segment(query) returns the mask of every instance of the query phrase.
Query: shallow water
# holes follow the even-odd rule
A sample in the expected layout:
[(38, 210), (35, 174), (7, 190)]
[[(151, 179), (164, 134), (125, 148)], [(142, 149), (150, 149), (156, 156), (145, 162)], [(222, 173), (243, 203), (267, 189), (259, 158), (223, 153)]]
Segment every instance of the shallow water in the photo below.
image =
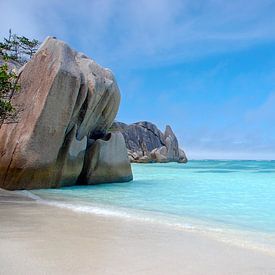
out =
[(134, 177), (134, 181), (129, 183), (120, 183), (91, 186), (84, 186), (68, 187), (60, 189), (36, 190), (32, 192), (44, 200), (78, 211), (83, 211), (105, 215), (118, 216), (129, 218), (133, 218), (178, 226), (214, 232), (237, 232), (247, 237), (247, 233), (264, 243), (275, 248), (275, 161), (220, 161), (206, 160), (204, 161), (190, 161), (185, 165), (175, 163), (163, 164), (136, 164), (132, 165)]

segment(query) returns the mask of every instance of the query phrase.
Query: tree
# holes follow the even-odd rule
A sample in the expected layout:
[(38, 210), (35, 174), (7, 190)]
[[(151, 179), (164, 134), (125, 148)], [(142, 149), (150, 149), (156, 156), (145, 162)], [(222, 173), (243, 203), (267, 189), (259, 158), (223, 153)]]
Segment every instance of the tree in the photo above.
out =
[(3, 42), (0, 42), (0, 55), (7, 58), (18, 62), (22, 65), (32, 58), (32, 57), (37, 50), (40, 44), (39, 40), (34, 39), (30, 40), (30, 39), (24, 36), (19, 36), (16, 34), (12, 34), (12, 30), (9, 30), (9, 36), (8, 38), (4, 38)]
[(15, 122), (16, 118), (18, 114), (18, 109), (17, 109), (12, 105), (11, 100), (15, 92), (19, 91), (20, 87), (20, 86), (17, 82), (17, 75), (12, 71), (10, 71), (7, 63), (5, 63), (0, 66), (0, 126), (4, 123), (8, 123)]
[(24, 36), (19, 37), (18, 35), (17, 38), (19, 41), (19, 46), (21, 49), (21, 53), (27, 56), (29, 59), (32, 58), (32, 57), (37, 50), (39, 45), (40, 44), (38, 40), (35, 39), (31, 40), (30, 40)]
[(39, 45), (39, 41), (35, 39), (31, 40), (24, 36), (19, 36), (15, 34), (12, 34), (11, 30), (9, 30), (9, 36), (3, 40), (0, 44), (0, 128), (3, 123), (12, 123), (16, 122), (18, 117), (19, 111), (19, 106), (13, 106), (11, 101), (14, 94), (20, 90), (20, 86), (17, 81), (18, 81), (18, 76), (9, 66), (9, 61), (15, 61), (18, 63), (19, 67), (31, 59), (34, 54), (37, 50)]

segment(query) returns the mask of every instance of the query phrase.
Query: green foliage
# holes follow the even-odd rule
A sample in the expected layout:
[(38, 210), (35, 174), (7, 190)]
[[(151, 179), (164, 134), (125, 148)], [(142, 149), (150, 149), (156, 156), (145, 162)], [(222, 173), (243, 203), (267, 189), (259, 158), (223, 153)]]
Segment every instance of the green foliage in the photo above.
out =
[(11, 116), (15, 110), (10, 101), (2, 99), (0, 99), (0, 118), (2, 119), (6, 119), (6, 118)]
[(13, 96), (16, 92), (20, 90), (20, 85), (17, 83), (18, 77), (15, 72), (12, 71), (8, 64), (11, 61), (15, 61), (22, 65), (28, 61), (34, 55), (37, 50), (40, 43), (39, 41), (35, 39), (31, 40), (24, 36), (19, 36), (15, 34), (12, 34), (11, 30), (9, 30), (9, 37), (4, 39), (0, 44), (0, 126), (4, 123), (11, 123), (16, 122), (18, 115), (19, 111), (18, 106), (13, 106), (11, 101)]
[(18, 85), (16, 82), (17, 76), (13, 71), (9, 71), (8, 65), (9, 64), (5, 63), (4, 64), (0, 66), (0, 86), (1, 88), (0, 93), (1, 97), (7, 94), (12, 90), (16, 90), (18, 89)]
[(0, 42), (0, 54), (3, 58), (16, 61), (22, 64), (26, 63), (29, 59), (31, 59), (34, 54), (37, 50), (40, 44), (39, 40), (33, 39), (31, 40), (24, 36), (19, 36), (16, 34), (12, 34), (11, 30), (9, 30), (9, 36), (8, 38), (4, 38), (4, 41)]
[(17, 75), (13, 72), (9, 70), (7, 63), (5, 63), (0, 66), (0, 125), (4, 122), (9, 122), (13, 121), (16, 117), (17, 113), (11, 102), (12, 96), (13, 96), (15, 92), (19, 91), (20, 87), (20, 86), (17, 82)]
[(19, 44), (22, 49), (22, 53), (26, 55), (30, 58), (32, 57), (37, 50), (39, 45), (40, 44), (38, 40), (35, 39), (31, 40), (30, 40), (24, 36), (20, 37), (17, 36), (17, 37), (19, 40)]

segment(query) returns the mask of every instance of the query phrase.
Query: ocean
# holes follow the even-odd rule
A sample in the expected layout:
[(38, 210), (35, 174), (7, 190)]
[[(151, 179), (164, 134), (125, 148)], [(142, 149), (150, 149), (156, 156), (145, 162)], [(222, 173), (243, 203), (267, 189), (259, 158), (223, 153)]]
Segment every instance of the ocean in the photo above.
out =
[(222, 241), (242, 246), (263, 250), (275, 254), (275, 161), (248, 161), (192, 160), (185, 165), (176, 163), (156, 164), (132, 164), (134, 180), (128, 183), (116, 183), (91, 186), (77, 186), (58, 189), (33, 190), (30, 195), (34, 197), (40, 202), (70, 209), (75, 211), (139, 221), (144, 222), (155, 223), (156, 225), (173, 227), (177, 230), (187, 230), (209, 235)]

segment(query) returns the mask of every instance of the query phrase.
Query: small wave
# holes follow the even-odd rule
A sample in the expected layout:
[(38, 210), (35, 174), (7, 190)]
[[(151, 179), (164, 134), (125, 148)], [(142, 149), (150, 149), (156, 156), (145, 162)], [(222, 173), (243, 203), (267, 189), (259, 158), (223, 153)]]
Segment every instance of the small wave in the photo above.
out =
[(89, 204), (62, 202), (55, 200), (46, 200), (31, 192), (23, 190), (25, 191), (18, 191), (20, 194), (33, 199), (38, 203), (70, 210), (79, 213), (84, 213), (91, 214), (103, 217), (109, 217), (125, 219), (137, 222), (143, 222), (172, 228), (176, 230), (197, 233), (221, 241), (230, 245), (238, 246), (243, 248), (257, 250), (273, 256), (275, 256), (275, 251), (274, 247), (257, 241), (258, 233), (254, 236), (248, 232), (243, 232), (227, 228), (223, 228), (212, 226), (203, 222), (198, 221), (188, 222), (188, 219), (175, 217), (164, 214), (156, 213), (150, 213), (150, 211), (142, 211), (140, 210), (136, 211), (129, 209), (125, 209), (117, 207), (113, 208), (110, 206), (101, 206)]
[(158, 214), (157, 218), (154, 212), (154, 217), (140, 211), (137, 212), (128, 210), (127, 211), (117, 207), (113, 210), (111, 206), (107, 207), (102, 206), (88, 205), (77, 203), (60, 202), (55, 200), (48, 200), (44, 199), (33, 193), (29, 191), (24, 190), (19, 192), (23, 195), (33, 199), (37, 202), (43, 204), (57, 207), (70, 210), (75, 212), (92, 214), (105, 217), (114, 217), (133, 220), (134, 221), (138, 221), (154, 223), (162, 224), (179, 228), (193, 230), (196, 228), (190, 224), (186, 224), (175, 222), (164, 221), (164, 215)]
[(34, 199), (32, 200), (38, 201), (42, 199), (37, 195), (36, 195), (31, 192), (26, 190), (22, 190), (20, 191), (14, 191), (20, 195), (22, 195), (29, 198)]

